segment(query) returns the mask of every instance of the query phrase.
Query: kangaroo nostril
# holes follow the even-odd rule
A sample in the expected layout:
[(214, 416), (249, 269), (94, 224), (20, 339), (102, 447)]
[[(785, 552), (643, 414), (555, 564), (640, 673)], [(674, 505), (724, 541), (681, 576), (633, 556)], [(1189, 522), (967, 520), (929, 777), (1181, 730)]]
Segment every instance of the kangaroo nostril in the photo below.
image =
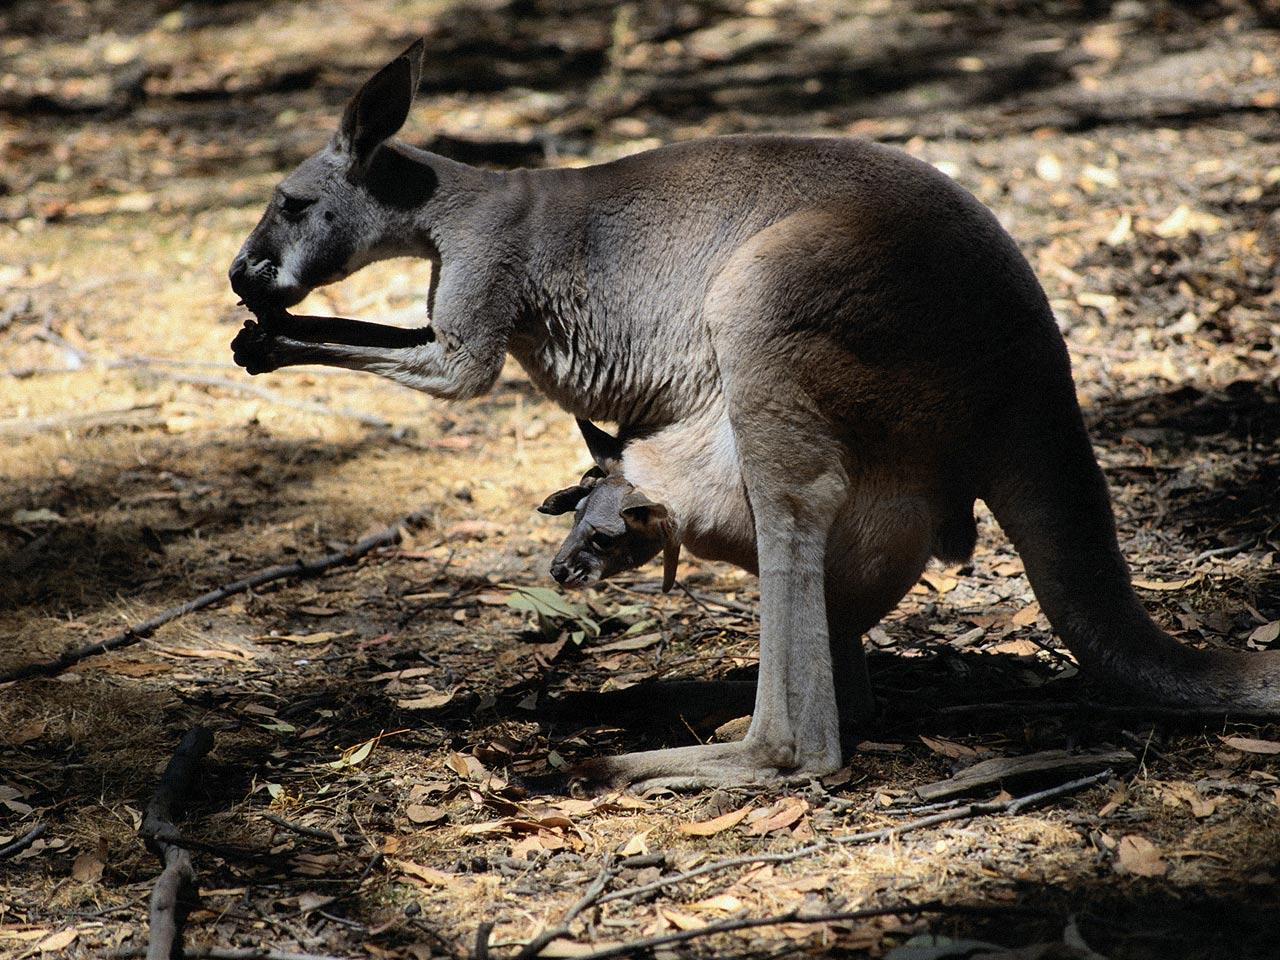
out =
[(569, 577), (570, 571), (566, 564), (560, 563), (553, 563), (550, 570), (552, 576), (555, 581), (562, 584)]

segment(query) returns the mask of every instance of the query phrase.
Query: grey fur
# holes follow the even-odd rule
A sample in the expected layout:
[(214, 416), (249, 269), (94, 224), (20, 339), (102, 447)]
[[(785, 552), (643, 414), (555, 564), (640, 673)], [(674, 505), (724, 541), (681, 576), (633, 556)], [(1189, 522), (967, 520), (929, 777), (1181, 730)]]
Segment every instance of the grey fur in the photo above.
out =
[[(509, 352), (542, 391), (576, 416), (621, 422), (628, 437), (674, 431), (692, 470), (681, 482), (699, 490), (734, 491), (736, 508), (710, 504), (709, 553), (736, 551), (748, 524), (760, 575), (761, 656), (756, 710), (744, 741), (623, 756), (597, 762), (592, 774), (608, 781), (679, 784), (737, 783), (825, 773), (841, 764), (836, 674), (845, 672), (828, 642), (828, 621), (867, 628), (901, 599), (931, 553), (962, 553), (973, 540), (972, 501), (983, 497), (1022, 555), (1042, 608), (1089, 675), (1131, 696), (1164, 704), (1280, 711), (1280, 655), (1194, 651), (1171, 640), (1141, 610), (1117, 545), (1108, 496), (1078, 409), (1064, 344), (1040, 286), (1014, 243), (980, 203), (939, 171), (894, 149), (855, 139), (729, 137), (681, 143), (589, 168), (486, 173), (378, 136), (407, 111), (422, 47), (418, 43), (357, 94), (334, 141), (291, 174), (232, 266), (232, 284), (264, 321), (248, 323), (232, 346), (238, 361), (255, 372), (309, 362), (366, 370), (445, 398), (474, 397), (491, 388)], [(434, 341), (402, 347), (320, 342), (271, 324), (270, 315), (373, 260), (400, 255), (426, 257), (436, 265), (429, 301)], [(832, 592), (825, 574), (833, 565), (860, 572), (857, 589)], [(628, 476), (665, 503), (671, 501), (628, 467)]]

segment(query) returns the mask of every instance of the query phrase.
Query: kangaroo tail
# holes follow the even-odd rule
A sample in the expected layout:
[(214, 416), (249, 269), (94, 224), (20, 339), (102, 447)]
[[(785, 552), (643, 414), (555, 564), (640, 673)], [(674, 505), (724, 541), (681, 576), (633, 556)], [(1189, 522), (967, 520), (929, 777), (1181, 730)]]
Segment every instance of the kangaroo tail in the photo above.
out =
[(1049, 375), (1049, 384), (1030, 403), (1006, 407), (994, 435), (999, 438), (988, 462), (993, 466), (980, 493), (1022, 557), (1030, 583), (1048, 619), (1080, 663), (1087, 676), (1128, 697), (1163, 706), (1280, 714), (1280, 652), (1199, 651), (1175, 641), (1151, 620), (1132, 589), (1128, 567), (1119, 550), (1107, 486), (1094, 455), (1068, 376), (1062, 389), (1052, 388), (1065, 378)]

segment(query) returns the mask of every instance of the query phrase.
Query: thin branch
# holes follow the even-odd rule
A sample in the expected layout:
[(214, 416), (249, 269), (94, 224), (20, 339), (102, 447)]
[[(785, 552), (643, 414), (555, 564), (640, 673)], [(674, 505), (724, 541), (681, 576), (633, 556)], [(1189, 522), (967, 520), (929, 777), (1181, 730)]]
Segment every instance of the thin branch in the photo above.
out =
[(1157, 705), (1104, 703), (1092, 701), (1000, 701), (984, 703), (956, 704), (928, 708), (933, 715), (962, 715), (976, 713), (1020, 713), (1026, 715), (1052, 715), (1077, 712), (1086, 712), (1106, 716), (1112, 716), (1163, 719), (1170, 721), (1272, 719), (1276, 718), (1277, 710), (1241, 708), (1227, 705), (1211, 706), (1165, 707)]
[(565, 914), (557, 927), (545, 930), (525, 944), (515, 956), (514, 960), (530, 960), (540, 954), (545, 947), (554, 941), (570, 936), (570, 925), (582, 912), (600, 901), (601, 895), (618, 870), (609, 856), (595, 879), (583, 895)]
[(357, 835), (351, 835), (340, 833), (336, 831), (327, 831), (295, 823), (275, 814), (267, 812), (261, 815), (263, 819), (279, 827), (304, 836), (327, 841), (337, 844), (346, 843), (359, 843), (364, 842), (364, 838)]
[(0, 848), (0, 860), (8, 859), (16, 855), (29, 847), (46, 832), (47, 824), (41, 821), (25, 834), (6, 845)]
[[(188, 960), (345, 960), (335, 956), (287, 951), (279, 951), (256, 947), (238, 948), (196, 948), (186, 948), (182, 956)], [(108, 956), (115, 960), (144, 957), (146, 953), (142, 947), (121, 948)]]
[(181, 837), (176, 822), (190, 792), (201, 762), (213, 745), (213, 734), (205, 728), (195, 727), (184, 736), (167, 766), (146, 809), (140, 831), (148, 848), (160, 858), (164, 866), (153, 890), (150, 906), (150, 930), (146, 960), (170, 960), (184, 955), (181, 941), (186, 913), (195, 892), (195, 875), (189, 851), (173, 842)]
[(714, 922), (700, 927), (657, 935), (611, 946), (577, 956), (578, 960), (605, 960), (649, 951), (656, 948), (712, 935), (781, 924), (814, 924), (837, 923), (897, 915), (914, 916), (929, 913), (956, 915), (1005, 915), (1011, 913), (1041, 913), (1026, 908), (955, 904), (933, 901), (919, 904), (905, 904), (848, 911), (808, 914), (795, 910), (782, 914), (760, 917), (743, 917)]
[(764, 863), (785, 863), (806, 857), (838, 845), (851, 845), (877, 842), (947, 822), (988, 814), (1014, 814), (1029, 806), (1085, 789), (1109, 779), (1114, 773), (1109, 769), (1100, 773), (1078, 779), (1020, 798), (967, 804), (921, 818), (875, 830), (834, 836), (805, 846), (786, 851), (742, 855), (711, 862), (698, 867), (644, 884), (612, 892), (601, 897), (598, 902), (602, 904), (615, 900), (636, 897), (701, 876), (741, 866)]
[(135, 626), (130, 627), (104, 640), (71, 650), (50, 661), (29, 664), (0, 674), (0, 684), (37, 676), (52, 676), (92, 656), (135, 644), (148, 637), (161, 626), (190, 613), (203, 609), (233, 596), (278, 580), (294, 577), (315, 576), (336, 567), (352, 564), (375, 549), (399, 542), (402, 528), (420, 523), (427, 514), (421, 511), (408, 514), (386, 528), (359, 541), (344, 549), (309, 560), (305, 559), (264, 569), (179, 605), (167, 609)]

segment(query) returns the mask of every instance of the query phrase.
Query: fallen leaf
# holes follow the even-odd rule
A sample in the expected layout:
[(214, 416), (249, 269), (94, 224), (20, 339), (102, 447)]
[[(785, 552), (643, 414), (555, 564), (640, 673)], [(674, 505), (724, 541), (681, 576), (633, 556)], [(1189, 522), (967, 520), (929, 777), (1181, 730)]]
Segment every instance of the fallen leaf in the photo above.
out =
[(633, 637), (628, 637), (615, 641), (590, 648), (591, 652), (600, 653), (630, 651), (636, 651), (656, 645), (662, 638), (660, 633), (656, 632)]
[(792, 826), (809, 810), (809, 804), (804, 799), (797, 797), (786, 797), (767, 810), (762, 811), (763, 815), (749, 824), (748, 833), (754, 836), (760, 836)]
[(457, 887), (465, 882), (456, 875), (410, 861), (396, 858), (388, 858), (387, 863), (401, 874), (412, 878), (430, 886)]
[(1280, 742), (1240, 737), (1219, 737), (1222, 743), (1227, 746), (1245, 753), (1268, 755), (1280, 754)]
[(72, 878), (82, 883), (96, 883), (102, 876), (105, 865), (95, 853), (87, 852), (79, 855), (74, 862), (72, 868)]
[(1033, 625), (1040, 614), (1041, 610), (1038, 602), (1033, 601), (1013, 614), (1012, 621), (1016, 626), (1028, 626)]
[(671, 925), (680, 930), (689, 930), (701, 927), (706, 923), (701, 918), (666, 907), (660, 907), (659, 912)]
[(49, 953), (63, 950), (76, 940), (78, 933), (74, 928), (69, 928), (50, 935), (35, 945), (35, 949), (43, 953)]
[(1258, 627), (1252, 631), (1248, 639), (1250, 643), (1260, 646), (1270, 645), (1280, 638), (1280, 620), (1276, 620)]
[(647, 855), (649, 851), (647, 842), (647, 838), (651, 830), (646, 830), (634, 834), (619, 852), (621, 857), (640, 856)]
[(292, 643), (306, 645), (312, 645), (324, 643), (337, 639), (341, 639), (355, 636), (355, 631), (348, 630), (346, 631), (320, 631), (312, 633), (270, 634), (251, 636), (250, 640), (261, 643)]
[(406, 806), (406, 815), (411, 822), (418, 825), (431, 824), (440, 822), (447, 817), (447, 812), (438, 806), (411, 803)]
[(16, 524), (59, 522), (64, 522), (65, 518), (53, 511), (46, 508), (39, 508), (34, 510), (18, 509), (11, 514), (11, 521)]
[(955, 759), (963, 759), (979, 756), (982, 752), (971, 747), (941, 738), (935, 738), (921, 735), (920, 739), (929, 749), (943, 756)]
[(449, 703), (455, 695), (456, 688), (449, 690), (438, 690), (430, 689), (418, 696), (396, 700), (396, 705), (404, 709), (413, 710), (425, 710), (439, 708)]
[(688, 908), (698, 910), (704, 910), (730, 913), (743, 909), (744, 905), (739, 898), (730, 894), (722, 894), (708, 899), (687, 904)]
[(1150, 841), (1138, 835), (1127, 835), (1121, 838), (1117, 850), (1116, 870), (1120, 873), (1146, 877), (1162, 877), (1169, 869), (1169, 864), (1164, 860), (1160, 850)]
[(1165, 581), (1134, 578), (1131, 584), (1136, 588), (1153, 591), (1175, 591), (1184, 589), (1197, 583), (1203, 579), (1203, 574), (1199, 573), (1183, 580)]
[(699, 836), (712, 836), (734, 827), (746, 817), (753, 807), (749, 805), (706, 821), (681, 824), (677, 826), (677, 831), (686, 835)]
[(341, 610), (333, 608), (321, 606), (306, 605), (296, 608), (297, 612), (311, 616), (325, 618), (335, 616), (341, 613)]
[(47, 727), (47, 721), (42, 719), (28, 722), (17, 729), (7, 738), (9, 746), (19, 746), (38, 739), (44, 734)]

